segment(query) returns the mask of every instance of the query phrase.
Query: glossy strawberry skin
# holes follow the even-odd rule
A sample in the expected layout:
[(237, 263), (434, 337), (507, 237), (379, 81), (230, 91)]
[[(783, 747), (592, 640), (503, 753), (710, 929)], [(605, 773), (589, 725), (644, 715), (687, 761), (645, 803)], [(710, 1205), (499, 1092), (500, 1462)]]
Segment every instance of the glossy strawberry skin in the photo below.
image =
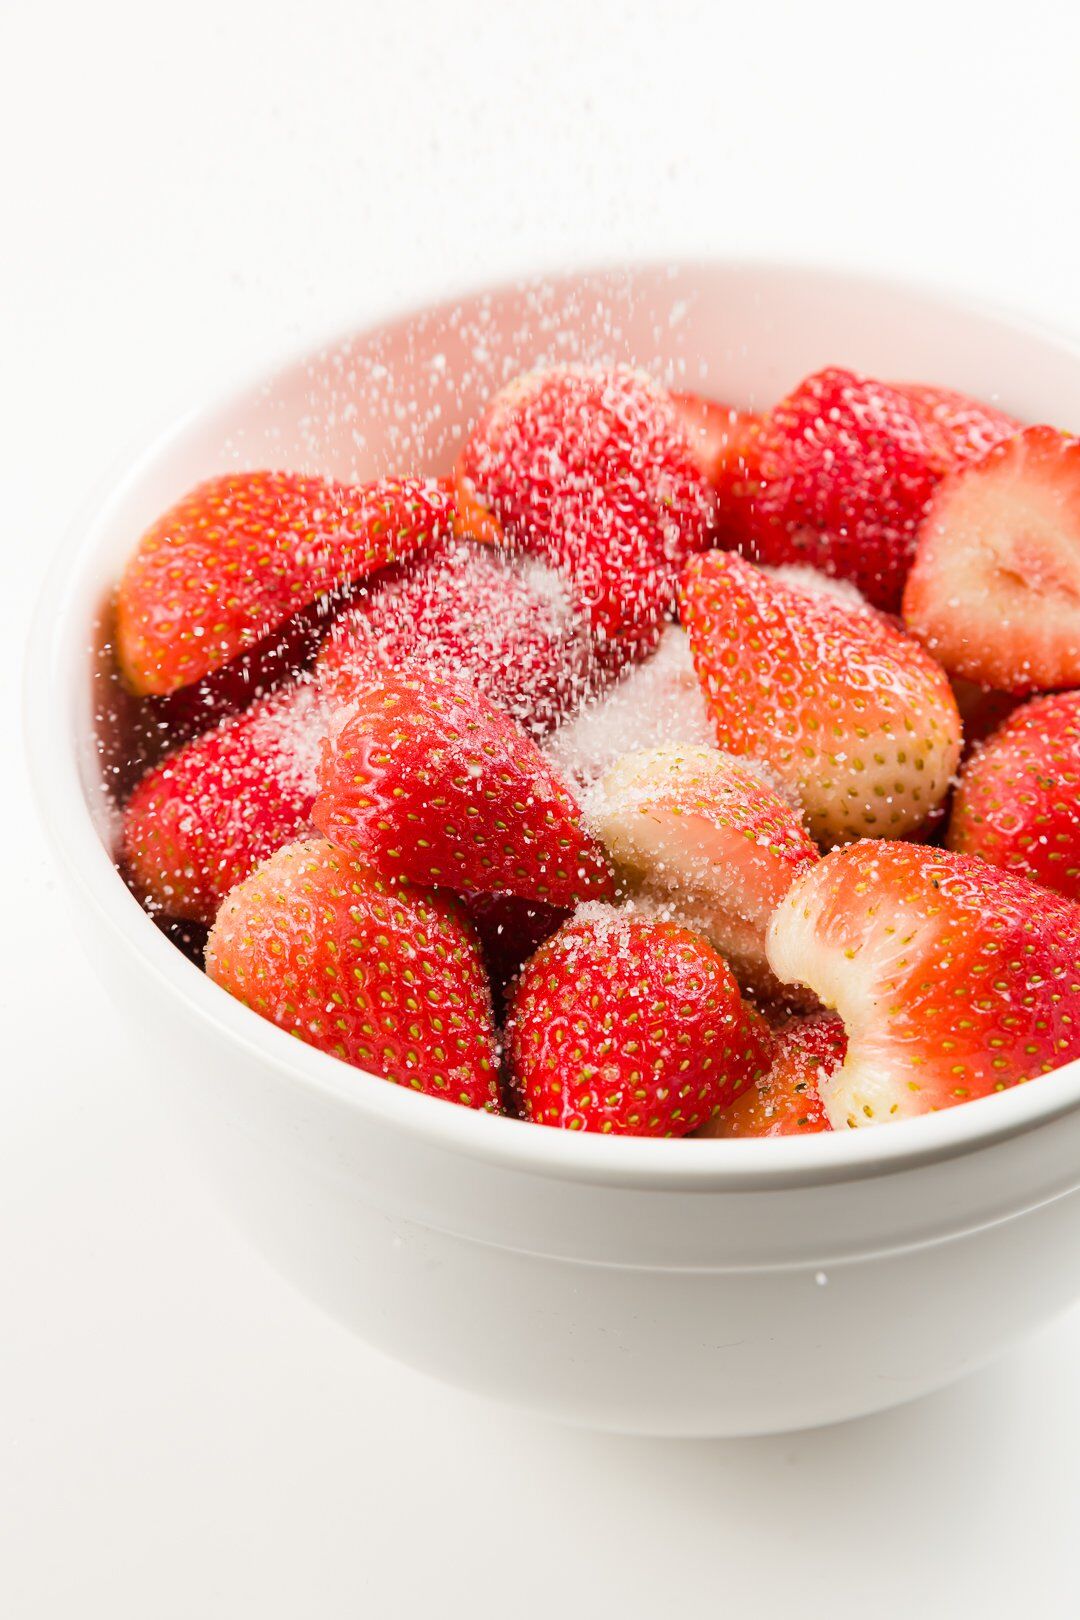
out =
[(420, 1091), (475, 1108), (497, 1108), (496, 1044), (489, 992), (475, 935), (456, 905), (447, 897), (390, 883), (345, 854), (318, 840), (286, 845), (231, 892), (206, 944), (206, 969), (209, 977), (261, 1016), (304, 1041), (355, 1066)]
[(116, 643), (119, 666), (131, 689), (142, 695), (171, 693), (206, 676), (251, 649), (315, 602), (429, 544), (452, 528), (453, 502), (445, 488), (429, 480), (386, 480), (356, 487), (284, 472), (261, 471), (230, 474), (204, 482), (187, 494), (143, 535), (121, 578), (116, 601)]
[(800, 797), (812, 835), (826, 846), (864, 836), (901, 837), (922, 826), (943, 802), (959, 758), (962, 732), (955, 700), (945, 674), (920, 646), (884, 616), (793, 585), (729, 553), (713, 552), (691, 561), (683, 586), (683, 612), (695, 664), (716, 728), (718, 746), (727, 752), (764, 759)]
[(1042, 425), (1025, 429), (946, 480), (938, 487), (921, 528), (916, 556), (904, 590), (903, 619), (952, 675), (1018, 696), (1080, 685), (1080, 439)]
[(980, 857), (994, 865), (1025, 876), (1080, 903), (1080, 691), (1034, 699), (1020, 708), (978, 749), (965, 767), (954, 799), (947, 839), (949, 848)]
[(574, 612), (566, 585), (554, 571), (529, 558), (516, 559), (470, 541), (447, 542), (384, 574), (337, 620), (316, 661), (319, 678), (332, 684), (350, 681), (356, 670), (378, 666), (471, 677), (479, 691), (536, 735), (543, 735), (605, 682), (586, 623)]
[(741, 477), (745, 475), (748, 444), (761, 419), (758, 415), (692, 392), (674, 392), (671, 397), (682, 420), (699, 465), (712, 486), (725, 497), (736, 488)]
[(479, 538), (496, 540), (536, 556), (565, 571), (599, 641), (620, 647), (631, 657), (644, 656), (655, 644), (662, 621), (674, 611), (676, 579), (686, 557), (712, 540), (715, 501), (671, 398), (644, 374), (626, 367), (603, 369), (563, 366), (521, 377), (493, 399), (463, 449), (457, 468), (458, 502), (464, 524)]
[(836, 367), (812, 374), (773, 408), (743, 443), (743, 483), (722, 505), (720, 520), (725, 540), (762, 564), (803, 563), (853, 583), (871, 604), (890, 612), (898, 609), (919, 526), (937, 482), (995, 438), (1015, 429), (1011, 419), (947, 391), (887, 384)]
[(464, 682), (384, 671), (359, 687), (352, 697), (349, 720), (324, 751), (312, 820), (329, 840), (361, 856), (387, 875), (464, 892), (506, 893), (560, 907), (613, 894), (613, 875), (599, 844), (581, 827), (579, 810), (532, 739), (518, 724)]
[(833, 1014), (824, 1013), (792, 1019), (775, 1032), (776, 1048), (767, 1073), (699, 1131), (698, 1136), (728, 1139), (816, 1134), (831, 1129), (819, 1091), (819, 1079), (832, 1073), (846, 1055), (847, 1039), (842, 1021)]
[(1017, 1085), (1080, 1057), (1080, 907), (971, 856), (903, 843), (863, 842), (833, 852), (798, 879), (772, 919), (768, 937), (769, 960), (780, 979), (806, 984), (842, 1017), (850, 1038), (846, 1060), (820, 1087), (830, 1120), (835, 1129), (875, 1124), (945, 1108)]
[(772, 1038), (763, 1020), (743, 1000), (724, 960), (702, 938), (676, 925), (591, 905), (577, 914), (527, 962), (513, 990), (506, 1032), (507, 1059), (512, 1082), (528, 1119), (564, 1129), (651, 1136), (685, 1136), (754, 1082), (767, 1067)]
[(319, 741), (330, 722), (327, 707), (314, 687), (300, 685), (283, 690), (186, 744), (144, 775), (123, 810), (121, 860), (129, 882), (150, 910), (210, 926), (226, 893), (280, 847), (300, 837), (308, 826), (315, 793)]

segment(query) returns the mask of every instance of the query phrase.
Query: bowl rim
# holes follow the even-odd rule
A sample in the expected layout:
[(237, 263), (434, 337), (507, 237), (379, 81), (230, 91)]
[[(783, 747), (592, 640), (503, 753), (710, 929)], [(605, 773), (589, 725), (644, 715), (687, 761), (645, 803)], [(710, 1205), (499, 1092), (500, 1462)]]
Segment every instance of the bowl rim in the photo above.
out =
[(979, 316), (1019, 336), (1050, 343), (1080, 364), (1080, 339), (1032, 319), (927, 281), (782, 259), (717, 255), (633, 260), (517, 276), (489, 285), (471, 286), (428, 301), (387, 305), (360, 320), (291, 348), (269, 365), (251, 369), (153, 434), (134, 457), (124, 457), (84, 502), (46, 571), (31, 624), (24, 665), (24, 735), (37, 811), (53, 853), (83, 903), (126, 955), (218, 1039), (270, 1067), (279, 1079), (447, 1152), (499, 1168), (565, 1181), (672, 1192), (761, 1191), (868, 1179), (964, 1156), (1043, 1126), (1080, 1106), (1080, 1059), (1039, 1080), (935, 1114), (847, 1132), (747, 1140), (629, 1137), (567, 1132), (465, 1109), (349, 1066), (289, 1035), (240, 1004), (190, 963), (154, 924), (123, 883), (94, 826), (79, 777), (73, 717), (80, 643), (66, 633), (80, 604), (79, 583), (124, 498), (190, 431), (274, 383), (283, 373), (329, 349), (411, 318), (447, 313), (465, 298), (507, 296), (528, 287), (668, 272), (789, 275), (845, 287), (854, 295), (868, 290), (966, 316)]

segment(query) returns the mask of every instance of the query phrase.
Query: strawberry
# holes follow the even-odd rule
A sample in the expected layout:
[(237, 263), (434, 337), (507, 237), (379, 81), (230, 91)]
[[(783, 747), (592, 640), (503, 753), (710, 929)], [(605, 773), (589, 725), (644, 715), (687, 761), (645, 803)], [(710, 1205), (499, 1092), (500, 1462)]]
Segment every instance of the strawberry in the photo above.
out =
[(951, 674), (1017, 694), (1080, 684), (1080, 439), (1037, 425), (1002, 443), (940, 486), (927, 514), (903, 602), (904, 619)]
[(209, 977), (254, 1011), (300, 1039), (351, 1064), (401, 1084), (475, 1108), (497, 1108), (496, 1041), (489, 991), (475, 935), (455, 904), (444, 896), (389, 882), (327, 843), (314, 840), (287, 845), (254, 871), (228, 897), (208, 938), (205, 967)]
[(205, 677), (263, 640), (312, 603), (417, 550), (451, 528), (453, 505), (445, 488), (426, 480), (389, 480), (353, 487), (281, 471), (227, 474), (198, 485), (144, 533), (123, 574), (116, 601), (116, 648), (121, 670), (134, 692), (165, 694)]
[(903, 843), (866, 841), (832, 853), (799, 876), (770, 923), (767, 942), (770, 963), (780, 979), (809, 986), (844, 1021), (849, 1041), (846, 1060), (819, 1088), (833, 1128), (873, 1124), (939, 1109), (1015, 1085), (1080, 1057), (1080, 908), (1059, 896), (970, 856)]
[(980, 857), (1002, 868), (1022, 874), (1080, 903), (1080, 691), (1034, 699), (1018, 709), (973, 755), (961, 775), (946, 839), (949, 848)]
[(810, 1134), (831, 1130), (819, 1090), (820, 1082), (838, 1067), (846, 1054), (847, 1038), (842, 1021), (830, 1013), (792, 1019), (776, 1032), (776, 1047), (770, 1068), (765, 1075), (696, 1133), (701, 1137), (736, 1138)]
[(604, 845), (624, 880), (641, 887), (645, 896), (672, 904), (676, 916), (704, 935), (755, 988), (766, 991), (774, 987), (765, 956), (764, 939), (768, 919), (797, 874), (819, 856), (790, 802), (773, 788), (761, 766), (708, 748), (671, 746), (626, 755), (608, 770), (586, 802), (588, 824)]
[(312, 685), (296, 685), (260, 702), (179, 749), (144, 775), (122, 811), (121, 859), (130, 883), (150, 909), (171, 917), (211, 925), (224, 896), (265, 858), (301, 835), (309, 823), (316, 787), (316, 769), (321, 738), (331, 727), (331, 708)]
[(722, 503), (720, 522), (726, 540), (759, 562), (774, 564), (800, 562), (854, 583), (870, 603), (890, 612), (898, 608), (918, 529), (933, 490), (942, 476), (971, 457), (973, 448), (1015, 429), (1009, 418), (943, 391), (885, 384), (843, 369), (831, 368), (809, 376), (742, 439), (743, 477)]
[(524, 900), (515, 895), (472, 893), (461, 897), (461, 903), (478, 936), (494, 994), (499, 1001), (525, 961), (568, 919), (569, 911), (538, 901)]
[(321, 650), (317, 665), (321, 678), (334, 682), (376, 662), (392, 668), (414, 667), (451, 676), (464, 672), (473, 679), (477, 690), (538, 735), (575, 709), (583, 697), (601, 682), (600, 671), (586, 624), (574, 614), (564, 580), (554, 570), (531, 558), (515, 558), (472, 543), (455, 540), (382, 575), (352, 609), (340, 617)]
[(479, 538), (495, 538), (565, 571), (597, 637), (636, 658), (654, 647), (660, 623), (673, 612), (677, 575), (686, 557), (711, 539), (714, 500), (679, 415), (669, 396), (645, 375), (622, 365), (611, 369), (559, 366), (518, 379), (494, 397), (461, 453), (457, 470), (458, 504), (463, 524)]
[(682, 420), (699, 464), (710, 484), (723, 494), (727, 493), (745, 470), (743, 460), (749, 436), (761, 420), (758, 416), (694, 393), (677, 391), (671, 397)]
[(704, 940), (683, 927), (598, 905), (581, 908), (527, 963), (514, 987), (506, 1030), (506, 1048), (511, 1079), (528, 1119), (568, 1129), (648, 1136), (686, 1135), (752, 1084), (767, 1068), (772, 1036), (763, 1021), (741, 998), (735, 981), (721, 956)]
[(800, 799), (813, 837), (828, 845), (864, 836), (901, 837), (919, 827), (943, 803), (959, 758), (962, 734), (956, 703), (945, 674), (917, 643), (875, 610), (855, 606), (815, 587), (799, 573), (770, 574), (731, 554), (714, 552), (690, 562), (684, 586), (684, 614), (695, 664), (707, 696), (721, 750), (763, 758)]
[(506, 893), (560, 907), (612, 894), (613, 878), (602, 849), (581, 827), (579, 810), (530, 736), (514, 721), (466, 682), (385, 670), (357, 688), (346, 725), (324, 751), (312, 819), (328, 839), (364, 857), (388, 875), (466, 892)]

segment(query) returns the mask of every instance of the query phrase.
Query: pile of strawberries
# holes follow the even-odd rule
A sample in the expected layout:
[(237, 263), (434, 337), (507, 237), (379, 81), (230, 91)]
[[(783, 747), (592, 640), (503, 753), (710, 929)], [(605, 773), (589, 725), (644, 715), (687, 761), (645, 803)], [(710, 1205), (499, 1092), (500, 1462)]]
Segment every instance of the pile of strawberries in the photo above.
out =
[(129, 885), (162, 925), (198, 936), (208, 975), (258, 1014), (345, 1062), (432, 1095), (561, 1128), (645, 1135), (755, 1136), (828, 1131), (928, 1112), (1032, 1079), (1080, 1056), (1080, 440), (938, 388), (889, 385), (834, 368), (811, 376), (762, 417), (666, 390), (635, 369), (561, 366), (521, 377), (490, 400), (447, 481), (403, 478), (352, 486), (284, 472), (236, 472), (199, 485), (141, 539), (117, 588), (116, 663), (159, 752), (124, 804), (121, 865)]

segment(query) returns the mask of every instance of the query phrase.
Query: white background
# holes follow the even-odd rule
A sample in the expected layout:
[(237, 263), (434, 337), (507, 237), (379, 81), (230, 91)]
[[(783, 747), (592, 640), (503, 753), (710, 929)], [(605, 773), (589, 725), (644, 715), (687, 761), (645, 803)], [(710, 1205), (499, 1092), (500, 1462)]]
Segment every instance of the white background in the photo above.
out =
[(1080, 330), (1080, 27), (1075, 6), (689, 4), (339, 3), (49, 6), (0, 0), (0, 706), (3, 875), (0, 956), (0, 1615), (144, 1620), (583, 1615), (1074, 1616), (1077, 1611), (1076, 1507), (1080, 1480), (1080, 1312), (955, 1391), (847, 1428), (757, 1442), (660, 1444), (574, 1434), (468, 1402), (376, 1357), (276, 1282), (217, 1216), (141, 1083), (153, 1053), (136, 1051), (68, 938), (61, 897), (24, 792), (17, 707), (21, 644), (38, 574), (62, 531), (97, 480), (177, 409), (300, 340), (393, 303), (537, 265), (697, 250), (765, 253), (922, 273)]

